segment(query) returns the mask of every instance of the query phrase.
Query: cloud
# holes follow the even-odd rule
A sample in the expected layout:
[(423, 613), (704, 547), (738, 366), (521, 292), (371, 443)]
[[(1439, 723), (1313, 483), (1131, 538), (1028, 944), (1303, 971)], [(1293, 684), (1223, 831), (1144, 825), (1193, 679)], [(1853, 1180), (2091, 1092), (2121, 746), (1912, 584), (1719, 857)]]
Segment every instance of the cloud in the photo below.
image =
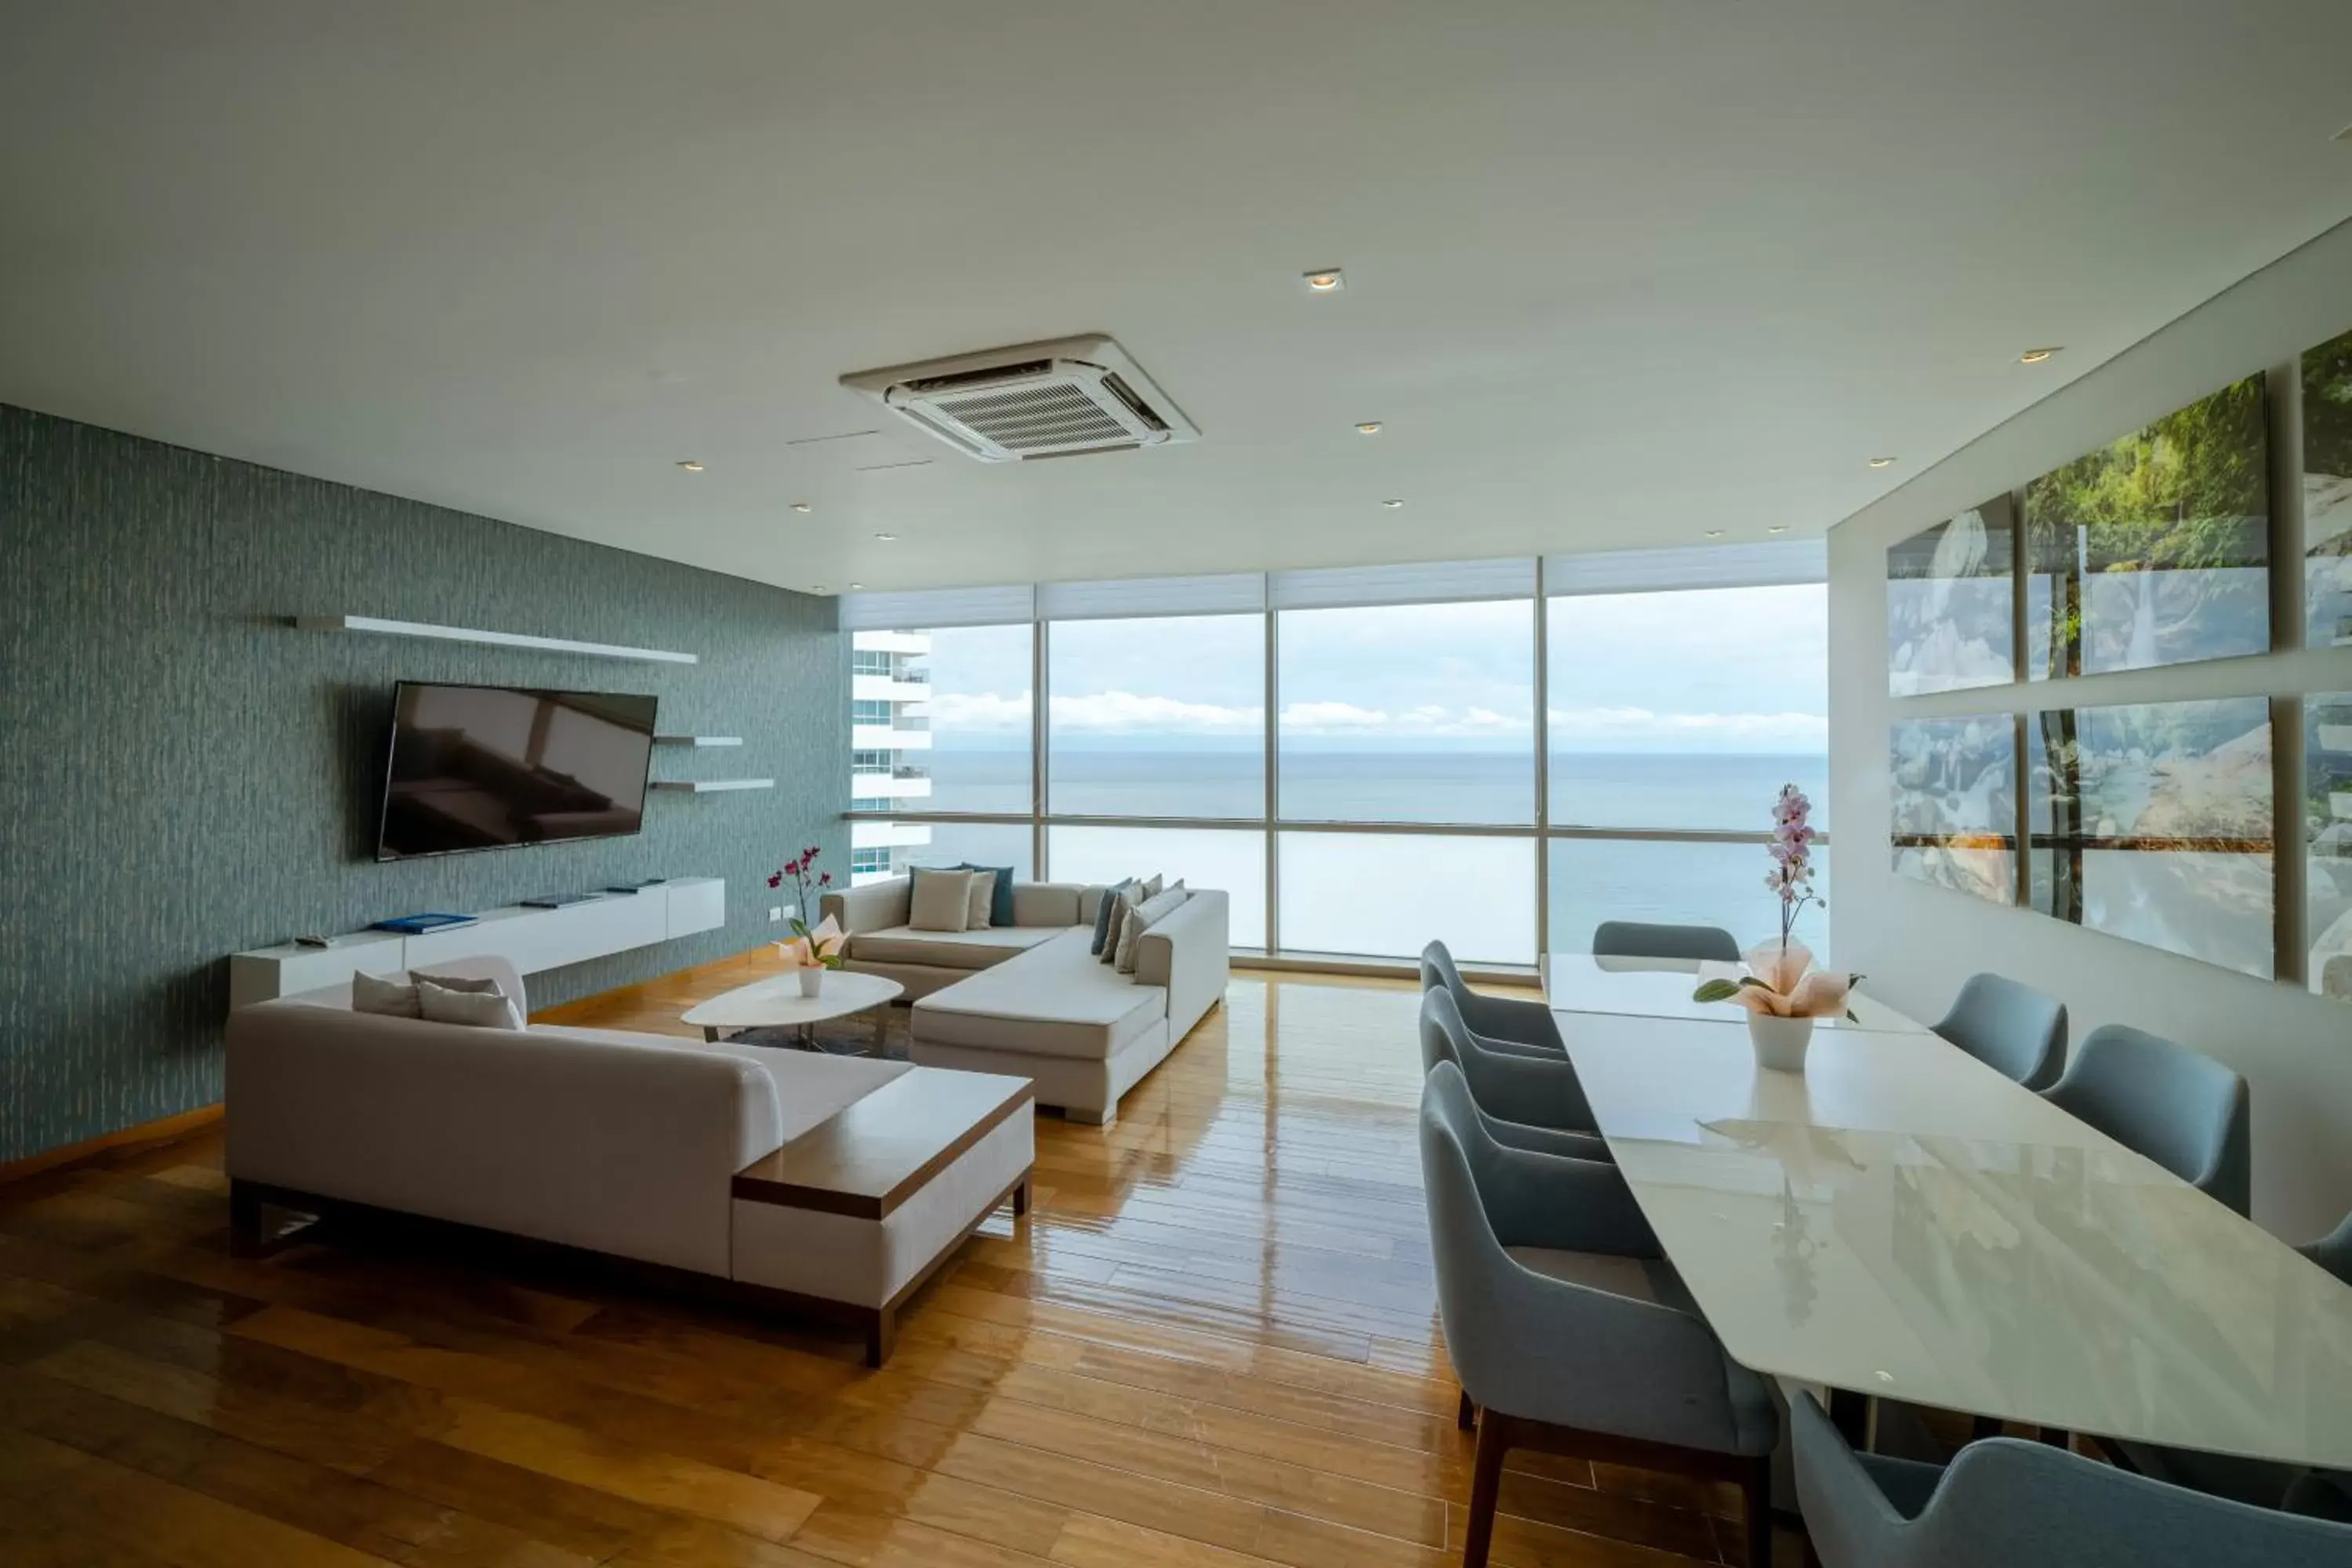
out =
[(920, 710), (927, 710), (934, 728), (953, 731), (1028, 730), (1031, 721), (1031, 700), (1025, 693), (1016, 699), (998, 692), (935, 692)]
[[(1822, 714), (1795, 711), (1661, 711), (1635, 705), (1550, 709), (1549, 731), (1554, 747), (1565, 750), (1809, 752), (1826, 746), (1827, 721)], [(1280, 711), (1281, 730), (1290, 735), (1506, 740), (1530, 735), (1531, 720), (1487, 707), (1423, 703), (1394, 709), (1333, 700), (1291, 702)], [(1049, 718), (1056, 733), (1255, 736), (1263, 727), (1262, 707), (1225, 705), (1120, 690), (1054, 697)], [(1030, 699), (993, 692), (939, 693), (928, 704), (935, 729), (959, 733), (1025, 731), (1030, 722)]]
[(1828, 725), (1824, 715), (1801, 712), (1659, 712), (1639, 707), (1550, 709), (1547, 715), (1553, 745), (1572, 748), (1633, 743), (1664, 750), (1689, 747), (1727, 750), (1775, 747), (1804, 752), (1825, 747)]
[(1081, 695), (1055, 696), (1051, 700), (1049, 719), (1055, 731), (1135, 731), (1249, 734), (1262, 731), (1264, 710), (1259, 706), (1234, 707), (1114, 690)]

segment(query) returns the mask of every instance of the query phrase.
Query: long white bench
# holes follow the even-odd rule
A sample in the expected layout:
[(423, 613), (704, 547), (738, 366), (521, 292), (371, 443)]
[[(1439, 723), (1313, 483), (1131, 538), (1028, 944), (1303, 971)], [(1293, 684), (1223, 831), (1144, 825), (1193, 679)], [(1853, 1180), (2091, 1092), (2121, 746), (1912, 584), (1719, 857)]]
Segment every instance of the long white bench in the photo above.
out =
[(1122, 975), (1090, 952), (1094, 920), (1106, 888), (1071, 884), (1015, 884), (1013, 925), (958, 932), (918, 931), (907, 925), (912, 892), (908, 879), (895, 879), (826, 896), (823, 907), (848, 934), (845, 967), (897, 979), (913, 995), (910, 1058), (926, 1066), (1023, 1076), (1034, 1081), (1039, 1104), (1061, 1109), (1070, 1119), (1107, 1125), (1115, 1121), (1119, 1099), (1171, 1050), (1223, 996), (1230, 973), (1229, 909), (1225, 892), (1202, 889), (1139, 938), (1136, 973)]

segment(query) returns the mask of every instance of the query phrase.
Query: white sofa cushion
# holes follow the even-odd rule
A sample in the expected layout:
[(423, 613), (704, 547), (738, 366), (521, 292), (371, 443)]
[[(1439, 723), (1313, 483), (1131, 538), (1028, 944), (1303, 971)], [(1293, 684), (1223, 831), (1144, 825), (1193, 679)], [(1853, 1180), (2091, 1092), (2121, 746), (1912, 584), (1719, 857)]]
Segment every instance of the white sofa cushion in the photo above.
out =
[(971, 971), (983, 969), (1045, 943), (1062, 934), (1062, 928), (1015, 926), (949, 932), (919, 931), (905, 926), (856, 934), (848, 943), (848, 957), (856, 963), (922, 965)]
[(1166, 994), (1161, 987), (1141, 984), (1097, 962), (1090, 952), (1090, 931), (1076, 927), (1029, 951), (1018, 963), (986, 969), (915, 1004), (913, 1027), (918, 1037), (940, 1043), (999, 1048), (1034, 1054), (1106, 1058), (1166, 1016)]
[(360, 972), (352, 975), (352, 1007), (354, 1012), (384, 1016), (414, 1018), (422, 1017), (416, 985), (404, 973), (379, 975)]
[(1013, 921), (1015, 925), (1063, 928), (1077, 924), (1091, 914), (1081, 914), (1081, 906), (1088, 889), (1076, 883), (1024, 883), (1016, 881), (1013, 886)]
[[(908, 925), (919, 931), (953, 932), (964, 931), (971, 925), (971, 888), (977, 875), (969, 871), (915, 868), (911, 872), (912, 890)], [(986, 902), (981, 903), (984, 920)]]
[(419, 977), (415, 985), (420, 1017), (425, 1021), (484, 1028), (520, 1030), (524, 1022), (514, 1005), (490, 984), (481, 983), (488, 988), (477, 989), (474, 983), (446, 984), (430, 977)]

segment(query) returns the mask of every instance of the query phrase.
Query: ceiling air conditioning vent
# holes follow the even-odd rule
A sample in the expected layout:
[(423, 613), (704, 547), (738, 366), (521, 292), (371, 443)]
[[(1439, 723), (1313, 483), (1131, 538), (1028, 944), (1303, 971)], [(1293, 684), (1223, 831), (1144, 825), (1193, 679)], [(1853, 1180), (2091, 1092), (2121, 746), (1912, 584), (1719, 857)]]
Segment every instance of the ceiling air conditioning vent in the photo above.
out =
[(876, 399), (925, 433), (981, 461), (1003, 462), (1122, 450), (1195, 440), (1199, 431), (1110, 339), (1097, 335), (1041, 342), (844, 376), (843, 384)]

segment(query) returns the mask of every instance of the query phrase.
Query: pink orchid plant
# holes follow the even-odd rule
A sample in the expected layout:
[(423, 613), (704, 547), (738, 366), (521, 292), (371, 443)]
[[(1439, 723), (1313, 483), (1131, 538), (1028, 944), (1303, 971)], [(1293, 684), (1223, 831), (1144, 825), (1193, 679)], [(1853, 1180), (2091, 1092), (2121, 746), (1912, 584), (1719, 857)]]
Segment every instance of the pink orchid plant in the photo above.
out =
[(1699, 985), (1693, 999), (1702, 1002), (1731, 1001), (1755, 1014), (1784, 1017), (1852, 1016), (1846, 1008), (1852, 986), (1861, 976), (1813, 970), (1811, 950), (1791, 939), (1796, 918), (1807, 905), (1827, 906), (1812, 889), (1810, 850), (1818, 832), (1810, 823), (1811, 801), (1793, 783), (1782, 788), (1772, 807), (1774, 828), (1769, 850), (1772, 862), (1764, 883), (1781, 901), (1780, 942), (1761, 943), (1744, 954), (1749, 973), (1737, 980), (1711, 979)]
[(791, 922), (793, 938), (776, 945), (789, 968), (822, 967), (837, 968), (843, 967), (845, 935), (829, 915), (813, 928), (804, 918), (814, 897), (820, 897), (833, 881), (830, 872), (816, 872), (814, 865), (821, 852), (817, 847), (809, 847), (768, 879), (770, 889), (780, 889), (788, 875), (793, 881), (798, 893), (797, 910)]

